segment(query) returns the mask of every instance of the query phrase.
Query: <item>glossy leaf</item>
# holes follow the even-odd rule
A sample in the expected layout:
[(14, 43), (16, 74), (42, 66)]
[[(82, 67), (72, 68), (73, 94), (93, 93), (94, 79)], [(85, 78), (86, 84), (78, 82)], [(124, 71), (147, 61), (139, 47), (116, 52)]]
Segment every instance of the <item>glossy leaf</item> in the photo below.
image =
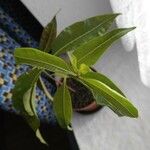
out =
[(97, 104), (101, 105), (102, 107), (103, 105), (108, 107), (113, 111), (119, 116), (121, 116), (119, 117), (123, 116), (125, 115), (121, 113), (123, 112), (121, 112), (116, 108), (118, 107), (116, 107), (110, 103), (109, 102), (104, 96), (104, 94), (99, 90), (98, 90), (87, 83), (80, 79), (77, 80), (83, 84), (83, 85), (89, 89), (90, 89), (93, 94), (95, 101), (96, 99)]
[(82, 76), (82, 77), (87, 78), (95, 79), (103, 83), (112, 89), (116, 91), (120, 94), (125, 97), (124, 93), (119, 89), (115, 83), (112, 83), (114, 82), (109, 79), (109, 78), (102, 74), (97, 72), (89, 72), (83, 75)]
[[(23, 98), (23, 103), (25, 110), (26, 111), (28, 115), (33, 116), (34, 116), (34, 113), (31, 105), (32, 97), (34, 90), (33, 92), (33, 88), (31, 88), (26, 92), (24, 93)], [(34, 102), (34, 99), (33, 100)]]
[(30, 126), (35, 132), (38, 132), (37, 136), (41, 142), (46, 143), (40, 134), (40, 132), (38, 130), (40, 123), (36, 113), (35, 107), (35, 84), (38, 78), (41, 71), (41, 70), (36, 68), (32, 70), (28, 73), (25, 73), (19, 77), (17, 81), (13, 90), (13, 95), (12, 99), (13, 101), (13, 105), (16, 109), (20, 111), (20, 112), (26, 120), (27, 122)]
[(39, 77), (40, 85), (45, 94), (50, 101), (53, 101), (53, 97), (52, 96), (49, 92), (43, 81), (41, 77)]
[(79, 22), (78, 22), (68, 27), (61, 32), (56, 39), (53, 45), (52, 44), (53, 54), (58, 55), (67, 51), (76, 49), (78, 47), (84, 43), (85, 43), (93, 38), (98, 36), (102, 36), (108, 29), (114, 20), (118, 15), (119, 14), (110, 14), (106, 15), (103, 15), (90, 18), (89, 18), (83, 21)]
[[(105, 75), (95, 72), (89, 72), (86, 74), (82, 75), (82, 77), (86, 78), (90, 78), (98, 80), (105, 84), (112, 89), (116, 91), (120, 94), (125, 97), (125, 96), (121, 90), (107, 77)], [(104, 96), (103, 97), (100, 91), (93, 88), (92, 90), (93, 96), (94, 96), (96, 101), (101, 105), (105, 105), (107, 106), (117, 114), (117, 115), (122, 116), (123, 116), (122, 113), (121, 114), (119, 110), (110, 103), (109, 102)]]
[(134, 29), (135, 28), (123, 28), (121, 29), (116, 29), (108, 33), (103, 36), (97, 37), (91, 40), (85, 44), (82, 45), (76, 49), (73, 53), (77, 59), (79, 64), (81, 64), (83, 63), (89, 66), (90, 66), (96, 63), (96, 62), (102, 55), (112, 43), (121, 37)]
[(53, 72), (64, 74), (73, 74), (73, 73), (70, 69), (66, 62), (62, 59), (53, 55), (43, 52), (40, 51), (36, 49), (32, 48), (16, 48), (14, 56), (15, 54), (16, 63), (19, 64), (25, 64), (37, 67), (42, 69), (46, 69)]
[(43, 138), (41, 134), (39, 129), (40, 125), (40, 121), (37, 116), (34, 115), (34, 116), (23, 115), (23, 116), (28, 124), (32, 129), (35, 133), (36, 137), (38, 138), (40, 142), (47, 145), (47, 143)]
[(72, 108), (71, 97), (69, 91), (66, 86), (66, 84), (64, 81), (63, 85), (62, 85), (58, 88), (56, 93), (54, 97), (54, 103), (53, 101), (54, 111), (59, 124), (62, 128), (67, 129), (71, 123), (72, 113)]
[(37, 129), (36, 132), (36, 136), (40, 141), (42, 143), (48, 145), (48, 144), (43, 138), (41, 134), (39, 129)]
[(81, 64), (79, 67), (79, 71), (81, 74), (85, 74), (91, 71), (91, 69), (89, 68), (90, 67), (84, 64)]
[[(95, 90), (97, 89), (93, 89), (92, 92), (95, 99), (97, 103), (98, 104), (103, 106), (103, 105), (108, 107), (115, 113), (120, 117), (124, 116), (124, 115), (118, 108), (108, 101), (106, 97), (101, 93), (100, 92), (100, 91)], [(110, 97), (109, 99), (111, 100)]]
[(94, 94), (95, 93), (100, 93), (98, 94), (103, 96), (102, 97), (98, 99), (96, 99), (97, 103), (101, 105), (101, 104), (105, 105), (109, 105), (107, 106), (110, 107), (113, 111), (114, 109), (116, 113), (120, 116), (126, 116), (135, 118), (138, 117), (138, 112), (136, 108), (130, 103), (128, 99), (124, 97), (120, 94), (114, 90), (109, 87), (105, 84), (95, 79), (85, 79), (84, 77), (84, 80), (91, 88)]
[(34, 132), (38, 131), (37, 130), (40, 126), (40, 120), (35, 116), (30, 116), (26, 114), (23, 114), (24, 117), (27, 122)]
[(31, 89), (32, 85), (33, 87), (38, 78), (39, 73), (40, 75), (40, 70), (38, 69), (34, 69), (28, 73), (25, 73), (18, 78), (14, 88), (13, 90), (13, 94), (12, 98), (13, 102), (13, 105), (16, 109), (24, 112), (25, 111), (24, 107), (23, 98), (24, 100), (24, 95), (27, 91)]
[(51, 46), (56, 37), (57, 31), (57, 27), (56, 16), (54, 16), (54, 18), (52, 20), (43, 30), (40, 41), (39, 49), (45, 51), (45, 52), (49, 52), (51, 50)]
[(76, 57), (71, 53), (73, 52), (68, 52), (68, 56), (71, 64), (71, 66), (76, 73), (78, 70), (77, 65), (77, 61)]
[(37, 115), (36, 110), (35, 102), (36, 90), (36, 85), (35, 85), (31, 88), (31, 92), (29, 96), (30, 98), (30, 105), (33, 115), (34, 116), (29, 116), (29, 114), (24, 115), (24, 117), (29, 125), (35, 133), (37, 138), (39, 139), (41, 143), (46, 144), (47, 144), (45, 140), (43, 138), (41, 134), (39, 129), (40, 125), (40, 121)]

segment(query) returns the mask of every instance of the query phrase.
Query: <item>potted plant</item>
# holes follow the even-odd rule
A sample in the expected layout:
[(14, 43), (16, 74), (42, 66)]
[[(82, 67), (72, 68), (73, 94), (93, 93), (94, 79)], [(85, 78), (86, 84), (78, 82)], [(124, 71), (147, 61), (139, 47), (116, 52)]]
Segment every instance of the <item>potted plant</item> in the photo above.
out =
[[(25, 64), (33, 67), (26, 73), (22, 74), (18, 79), (13, 90), (13, 104), (16, 109), (20, 111), (31, 127), (35, 131), (38, 138), (45, 144), (44, 140), (41, 136), (39, 130), (40, 122), (36, 112), (34, 98), (35, 100), (35, 91), (39, 79), (44, 91), (48, 98), (52, 101), (55, 114), (58, 122), (61, 127), (65, 129), (71, 129), (72, 109), (79, 111), (89, 111), (94, 109), (98, 106), (107, 106), (119, 116), (126, 116), (135, 118), (138, 117), (138, 111), (125, 96), (121, 90), (108, 78), (104, 75), (95, 71), (93, 67), (92, 67), (112, 43), (121, 37), (134, 29), (134, 27), (130, 28), (124, 28), (108, 30), (115, 19), (120, 14), (106, 14), (89, 18), (83, 21), (75, 23), (65, 29), (57, 36), (57, 28), (56, 15), (52, 20), (45, 28), (43, 31), (38, 49), (22, 47), (23, 48), (16, 48), (14, 56), (18, 65)], [(57, 90), (53, 98), (48, 92), (40, 76), (42, 72), (57, 82)], [(82, 99), (79, 103), (78, 99)]]

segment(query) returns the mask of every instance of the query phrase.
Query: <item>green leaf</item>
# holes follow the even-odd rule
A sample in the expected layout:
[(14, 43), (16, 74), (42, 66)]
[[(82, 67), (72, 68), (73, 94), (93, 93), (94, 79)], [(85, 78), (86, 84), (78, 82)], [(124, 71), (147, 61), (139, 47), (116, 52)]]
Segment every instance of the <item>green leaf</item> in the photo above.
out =
[(36, 132), (38, 131), (37, 137), (38, 137), (41, 142), (46, 143), (42, 137), (43, 136), (40, 136), (38, 129), (40, 125), (40, 122), (37, 116), (35, 108), (35, 84), (38, 78), (41, 71), (41, 70), (36, 68), (32, 70), (28, 73), (25, 73), (19, 77), (17, 81), (13, 90), (13, 94), (12, 98), (13, 106), (17, 109), (15, 110), (19, 110), (20, 112), (26, 120), (30, 127)]
[(103, 36), (97, 37), (82, 45), (76, 49), (73, 53), (77, 59), (79, 64), (81, 64), (83, 63), (89, 66), (90, 66), (96, 63), (96, 62), (102, 55), (112, 43), (121, 37), (134, 29), (134, 27), (132, 28), (128, 28), (116, 29), (108, 33)]
[(36, 136), (40, 141), (42, 143), (48, 145), (47, 143), (43, 138), (41, 134), (39, 129), (37, 129), (36, 132)]
[(32, 70), (28, 73), (25, 73), (23, 74), (18, 78), (16, 84), (15, 82), (15, 86), (13, 90), (13, 94), (12, 99), (13, 105), (17, 110), (25, 112), (23, 111), (25, 111), (24, 106), (23, 99), (25, 98), (24, 96), (25, 92), (27, 94), (26, 92), (31, 89), (32, 85), (33, 87), (34, 85), (37, 80), (40, 73), (40, 70), (38, 69), (34, 69)]
[(35, 116), (37, 115), (32, 116), (26, 115), (28, 114), (23, 114), (23, 116), (28, 124), (32, 129), (35, 133), (36, 132), (40, 126), (40, 120)]
[(109, 79), (109, 78), (102, 74), (97, 72), (89, 72), (83, 75), (82, 76), (82, 77), (87, 78), (95, 79), (103, 83), (112, 89), (116, 91), (120, 94), (125, 97), (124, 93), (119, 89), (115, 83), (112, 83), (114, 82)]
[(100, 90), (98, 90), (87, 83), (80, 79), (77, 80), (80, 82), (89, 89), (90, 89), (93, 94), (95, 101), (96, 99), (97, 104), (101, 105), (102, 106), (103, 105), (108, 107), (113, 111), (119, 116), (122, 117), (120, 116), (125, 116), (116, 108), (118, 107), (116, 107), (110, 103), (109, 102), (104, 96)]
[(77, 61), (76, 57), (71, 53), (73, 52), (69, 52), (66, 54), (68, 54), (71, 65), (71, 66), (76, 73), (78, 70), (77, 65)]
[(54, 100), (53, 105), (55, 114), (59, 124), (62, 128), (67, 129), (71, 123), (72, 115), (72, 108), (71, 97), (69, 91), (66, 86), (66, 82), (64, 82), (63, 85), (62, 85), (58, 88), (56, 93), (54, 97)]
[(64, 75), (68, 74), (72, 74), (72, 75), (74, 74), (70, 69), (66, 62), (62, 59), (56, 56), (43, 52), (40, 51), (36, 49), (32, 48), (16, 48), (14, 56), (15, 54), (16, 63), (19, 64), (25, 64), (37, 67), (42, 69), (46, 69), (53, 72), (57, 73), (66, 74)]
[(47, 89), (47, 88), (44, 83), (41, 77), (39, 77), (40, 84), (45, 94), (50, 101), (53, 101), (53, 97), (52, 96)]
[(108, 15), (103, 15), (90, 18), (87, 19), (83, 21), (79, 22), (76, 23), (64, 29), (58, 36), (52, 46), (53, 51), (54, 55), (59, 55), (64, 52), (76, 49), (78, 47), (84, 43), (85, 43), (94, 37), (98, 36), (102, 36), (108, 29), (114, 20), (118, 15), (119, 14), (106, 14)]
[(39, 129), (40, 125), (40, 121), (36, 115), (32, 116), (30, 116), (26, 114), (27, 115), (24, 114), (23, 116), (28, 124), (32, 129), (35, 133), (36, 137), (40, 140), (40, 142), (47, 145), (46, 141), (44, 140), (41, 134)]
[(36, 91), (36, 84), (32, 87), (31, 91), (30, 100), (31, 107), (32, 109), (32, 113), (34, 114), (33, 116), (29, 116), (28, 114), (24, 116), (26, 120), (29, 125), (33, 130), (35, 132), (36, 136), (40, 141), (42, 143), (47, 145), (46, 141), (44, 140), (41, 134), (39, 129), (40, 125), (40, 121), (37, 115), (35, 103)]
[(103, 97), (96, 99), (97, 103), (101, 105), (101, 104), (106, 105), (112, 109), (113, 110), (115, 110), (115, 114), (116, 113), (120, 116), (126, 116), (135, 118), (138, 117), (138, 112), (136, 108), (130, 103), (128, 99), (124, 97), (120, 94), (114, 90), (109, 87), (105, 84), (95, 79), (86, 79), (84, 78), (85, 83), (89, 85), (90, 86), (92, 91), (97, 94), (98, 93)]
[[(33, 116), (34, 116), (34, 114), (33, 110), (31, 106), (32, 97), (33, 93), (33, 89), (31, 88), (26, 92), (24, 93), (23, 98), (23, 103), (25, 110), (26, 111), (28, 115)], [(23, 86), (23, 85), (22, 84), (22, 86)], [(33, 100), (34, 100), (34, 99), (33, 98)]]
[(57, 25), (56, 16), (54, 16), (54, 17), (51, 21), (44, 29), (41, 36), (40, 42), (39, 49), (45, 51), (45, 52), (49, 52), (51, 50), (51, 46), (56, 37), (57, 31)]
[(89, 68), (90, 67), (84, 64), (81, 64), (79, 67), (79, 71), (81, 74), (85, 74), (91, 71), (91, 69)]

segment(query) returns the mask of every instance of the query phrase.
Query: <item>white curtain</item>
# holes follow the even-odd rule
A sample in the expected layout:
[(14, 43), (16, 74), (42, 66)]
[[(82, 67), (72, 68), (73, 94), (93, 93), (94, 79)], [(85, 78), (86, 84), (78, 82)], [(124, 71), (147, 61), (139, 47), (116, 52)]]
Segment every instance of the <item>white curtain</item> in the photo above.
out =
[(139, 64), (139, 68), (142, 82), (147, 86), (150, 87), (150, 0), (110, 0), (111, 5), (114, 12), (121, 12), (123, 15), (118, 18), (117, 23), (118, 27), (126, 27), (135, 26), (137, 27), (135, 31), (129, 34), (124, 38), (122, 40), (125, 49), (131, 51), (134, 47), (136, 44), (138, 57)]

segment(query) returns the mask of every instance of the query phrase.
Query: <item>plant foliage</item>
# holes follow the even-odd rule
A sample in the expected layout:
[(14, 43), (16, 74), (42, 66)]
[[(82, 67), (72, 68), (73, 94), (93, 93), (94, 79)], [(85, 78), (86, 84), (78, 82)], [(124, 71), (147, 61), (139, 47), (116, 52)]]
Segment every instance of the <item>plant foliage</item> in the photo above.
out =
[[(94, 97), (97, 104), (107, 106), (112, 110), (119, 116), (126, 116), (135, 118), (138, 117), (138, 112), (137, 110), (130, 101), (117, 86), (109, 78), (102, 74), (91, 70), (91, 66), (94, 65), (111, 44), (121, 37), (134, 29), (134, 27), (130, 28), (113, 29), (109, 32), (108, 29), (119, 14), (108, 14), (90, 18), (83, 21), (77, 22), (63, 30), (58, 36), (56, 36), (57, 30), (57, 26), (56, 17), (53, 18), (51, 22), (47, 25), (43, 31), (40, 42), (39, 49), (31, 48), (16, 48), (14, 56), (15, 54), (16, 63), (20, 65), (23, 64), (29, 65), (33, 67), (28, 74), (26, 73), (20, 76), (17, 81), (15, 87), (13, 91), (13, 103), (15, 108), (20, 111), (29, 124), (36, 133), (37, 137), (44, 143), (45, 141), (41, 136), (39, 130), (40, 123), (37, 115), (35, 109), (35, 89), (39, 78), (42, 88), (49, 99), (53, 101), (53, 105), (55, 114), (59, 124), (62, 128), (66, 129), (70, 128), (72, 116), (72, 105), (70, 93), (66, 84), (66, 80), (69, 78), (73, 78), (78, 81), (85, 85), (92, 92)], [(62, 81), (55, 94), (53, 98), (48, 92), (45, 85), (40, 76), (42, 71), (46, 73), (50, 76), (49, 71), (50, 71), (57, 76), (57, 75), (61, 77)], [(58, 56), (64, 53), (68, 55), (69, 61), (67, 59), (63, 59)], [(47, 53), (52, 49), (52, 54)]]

